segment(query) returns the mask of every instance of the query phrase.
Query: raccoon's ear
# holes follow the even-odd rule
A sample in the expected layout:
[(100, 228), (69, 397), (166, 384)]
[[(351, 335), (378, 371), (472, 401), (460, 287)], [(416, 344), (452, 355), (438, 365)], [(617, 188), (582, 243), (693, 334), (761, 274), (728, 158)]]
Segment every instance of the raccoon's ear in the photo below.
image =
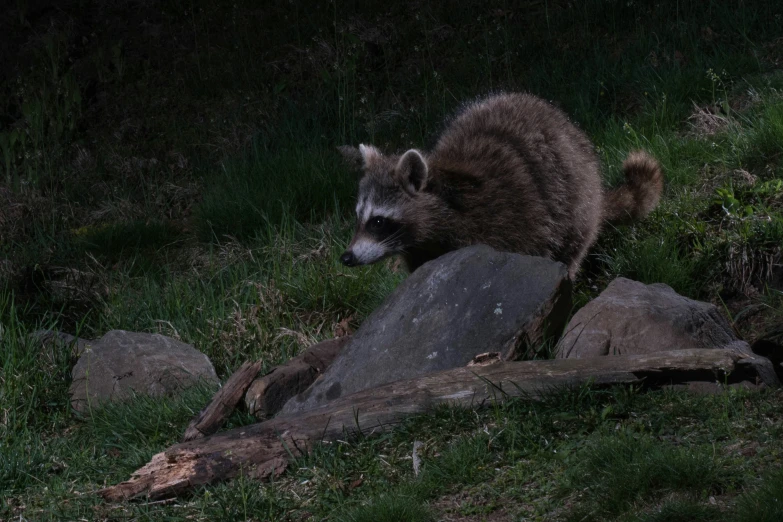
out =
[(337, 147), (337, 150), (341, 153), (348, 164), (359, 171), (362, 167), (367, 167), (382, 157), (382, 155), (378, 149), (370, 145), (360, 144), (358, 148), (347, 145)]
[(346, 163), (350, 168), (358, 171), (362, 169), (363, 161), (362, 155), (359, 148), (348, 145), (344, 145), (342, 146), (338, 146), (337, 149), (343, 157)]
[(379, 160), (382, 156), (381, 152), (378, 149), (371, 145), (360, 144), (359, 148), (363, 161), (363, 165), (366, 167)]
[(426, 161), (419, 151), (412, 149), (406, 152), (400, 159), (395, 169), (395, 174), (398, 180), (406, 191), (413, 193), (417, 192), (423, 188), (427, 180), (428, 172), (428, 167)]

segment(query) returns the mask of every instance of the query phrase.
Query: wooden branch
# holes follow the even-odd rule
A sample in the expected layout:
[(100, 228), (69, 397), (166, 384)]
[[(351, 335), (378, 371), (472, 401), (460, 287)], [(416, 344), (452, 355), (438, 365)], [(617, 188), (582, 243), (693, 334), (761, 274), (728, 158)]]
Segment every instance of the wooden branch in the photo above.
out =
[(272, 416), (278, 412), (290, 398), (302, 392), (312, 384), (334, 360), (349, 340), (351, 336), (345, 336), (320, 342), (308, 348), (305, 352), (281, 365), (274, 368), (267, 374), (253, 381), (248, 388), (245, 397), (245, 403), (249, 412), (261, 420)]
[(388, 429), (407, 415), (425, 412), (440, 404), (475, 406), (516, 396), (535, 398), (554, 389), (591, 383), (599, 385), (644, 382), (650, 386), (696, 380), (716, 380), (728, 382), (746, 379), (758, 379), (757, 367), (770, 364), (768, 360), (732, 350), (683, 350), (644, 355), (516, 362), (500, 362), (495, 364), (454, 369), (411, 380), (400, 381), (340, 398), (325, 407), (296, 415), (282, 416), (194, 441), (178, 444), (156, 455), (127, 481), (99, 492), (104, 498), (114, 501), (146, 495), (153, 499), (179, 494), (193, 487), (231, 478), (242, 472), (257, 478), (282, 473), (289, 459), (307, 451), (314, 443), (344, 437), (347, 432), (361, 431), (367, 434)]
[(243, 397), (246, 391), (259, 372), (262, 365), (261, 361), (253, 362), (247, 361), (238, 370), (231, 375), (225, 384), (215, 395), (209, 404), (191, 422), (185, 431), (182, 442), (198, 439), (217, 432), (234, 410)]

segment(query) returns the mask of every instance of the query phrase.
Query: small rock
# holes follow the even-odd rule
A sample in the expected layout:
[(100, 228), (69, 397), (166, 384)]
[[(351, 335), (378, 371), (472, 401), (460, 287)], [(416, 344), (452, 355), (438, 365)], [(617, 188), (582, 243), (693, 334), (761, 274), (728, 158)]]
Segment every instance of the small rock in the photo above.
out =
[(283, 413), (293, 413), (317, 407), (338, 397), (398, 380), (412, 378), (438, 371), (468, 365), (476, 354), (497, 350), (506, 359), (519, 359), (553, 332), (560, 332), (571, 307), (571, 285), (565, 266), (549, 259), (499, 252), (482, 244), (451, 252), (425, 264), (408, 277), (379, 308), (367, 318), (332, 364), (307, 392), (290, 399), (283, 409)]
[[(779, 386), (780, 381), (771, 362), (763, 357), (754, 357), (748, 343), (738, 339), (728, 322), (714, 305), (681, 296), (668, 286), (660, 283), (649, 285), (623, 278), (617, 278), (596, 298), (577, 312), (566, 327), (565, 334), (556, 347), (556, 358), (587, 358), (610, 355), (646, 355), (664, 351), (692, 349), (720, 349), (748, 355), (741, 358), (728, 384), (752, 388), (758, 385)], [(674, 383), (677, 387), (704, 393), (716, 389), (711, 383), (714, 375), (698, 375), (691, 381)]]
[(716, 306), (681, 296), (668, 286), (660, 283), (649, 285), (623, 278), (617, 278), (596, 298), (579, 310), (573, 317), (566, 328), (566, 332), (557, 347), (557, 358), (581, 358), (608, 355), (648, 354), (663, 351), (698, 348), (724, 348), (738, 340), (735, 334)]
[(69, 391), (73, 408), (81, 413), (108, 401), (122, 400), (136, 394), (155, 396), (174, 393), (200, 382), (218, 385), (219, 381), (213, 366), (206, 356), (189, 345), (163, 335), (115, 330), (107, 333), (99, 340), (91, 342), (72, 370), (73, 381)]

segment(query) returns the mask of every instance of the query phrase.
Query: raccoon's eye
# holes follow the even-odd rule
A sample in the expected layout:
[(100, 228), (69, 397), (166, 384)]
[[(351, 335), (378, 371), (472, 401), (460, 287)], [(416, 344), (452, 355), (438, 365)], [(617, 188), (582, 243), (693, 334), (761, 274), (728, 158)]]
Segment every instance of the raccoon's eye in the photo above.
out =
[(382, 229), (386, 222), (385, 218), (381, 216), (377, 216), (370, 219), (367, 223), (367, 228), (371, 230), (378, 230)]

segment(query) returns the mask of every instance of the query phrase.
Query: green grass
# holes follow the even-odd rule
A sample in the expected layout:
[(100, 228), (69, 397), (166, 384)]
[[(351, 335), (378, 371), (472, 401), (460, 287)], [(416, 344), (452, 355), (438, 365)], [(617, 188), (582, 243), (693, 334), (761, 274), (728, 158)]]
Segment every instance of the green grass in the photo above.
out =
[(164, 248), (175, 242), (180, 233), (168, 223), (132, 221), (110, 225), (93, 229), (87, 228), (76, 231), (80, 240), (78, 245), (87, 252), (118, 260), (143, 250), (154, 250)]
[[(560, 391), (536, 405), (517, 401), (476, 412), (446, 409), (407, 422), (391, 433), (318, 446), (270, 485), (243, 478), (203, 488), (170, 503), (103, 503), (92, 492), (123, 479), (179, 437), (191, 416), (202, 406), (210, 390), (195, 389), (177, 398), (132, 400), (78, 417), (70, 410), (67, 395), (73, 358), (67, 346), (40, 346), (27, 336), (42, 326), (94, 338), (114, 328), (164, 333), (191, 343), (209, 356), (223, 379), (247, 359), (262, 359), (268, 369), (345, 326), (354, 328), (406, 277), (390, 263), (350, 271), (337, 261), (352, 233), (356, 180), (334, 149), (343, 144), (373, 143), (385, 150), (431, 146), (451, 111), (477, 96), (501, 90), (525, 90), (540, 95), (564, 108), (595, 142), (609, 186), (621, 182), (621, 162), (632, 149), (644, 148), (661, 161), (667, 177), (663, 204), (645, 221), (606, 229), (587, 259), (576, 285), (575, 302), (585, 304), (618, 275), (671, 286), (683, 295), (719, 303), (743, 337), (778, 339), (783, 307), (780, 266), (783, 240), (783, 91), (781, 2), (683, 1), (665, 5), (650, 0), (522, 3), (390, 4), (297, 2), (259, 7), (258, 2), (167, 1), (154, 7), (66, 0), (40, 12), (19, 1), (2, 23), (12, 43), (7, 76), (0, 78), (0, 486), (0, 519), (387, 520), (490, 519), (494, 516), (552, 520), (778, 520), (782, 426), (777, 392), (727, 392), (712, 398), (619, 389)], [(422, 441), (422, 473), (413, 477), (410, 454), (415, 440)], [(251, 422), (241, 411), (230, 419), (231, 427)]]
[(292, 219), (302, 223), (315, 221), (330, 213), (344, 215), (356, 189), (356, 175), (346, 169), (335, 150), (311, 149), (271, 150), (255, 144), (246, 158), (223, 163), (220, 171), (209, 178), (206, 184), (204, 197), (198, 209), (197, 222), (199, 236), (206, 240), (221, 240), (228, 236), (241, 239), (269, 238), (269, 232)]
[(28, 483), (48, 462), (50, 458), (46, 442), (47, 435), (69, 423), (67, 391), (68, 372), (70, 356), (66, 347), (54, 344), (42, 350), (28, 335), (31, 331), (21, 323), (13, 302), (7, 294), (0, 297), (0, 315), (3, 319), (0, 340), (3, 349), (0, 353), (0, 401), (2, 405), (3, 421), (0, 425), (0, 441), (3, 457), (0, 461), (0, 488), (11, 491)]
[(609, 259), (611, 272), (648, 284), (657, 283), (667, 284), (680, 294), (697, 297), (704, 282), (699, 276), (703, 274), (704, 264), (681, 251), (679, 246), (670, 239), (662, 239), (658, 237), (649, 237), (636, 241), (633, 248), (624, 249)]
[(380, 495), (374, 498), (366, 505), (359, 506), (341, 514), (339, 519), (352, 522), (393, 522), (403, 520), (415, 522), (428, 522), (434, 520), (432, 514), (414, 498), (403, 496)]
[(724, 520), (725, 516), (717, 507), (700, 503), (690, 500), (672, 500), (664, 503), (658, 508), (637, 517), (635, 520), (647, 522), (712, 522)]
[(401, 274), (393, 274), (379, 266), (354, 273), (336, 262), (335, 256), (347, 236), (345, 223), (338, 221), (317, 226), (291, 225), (290, 229), (277, 232), (266, 246), (250, 250), (236, 243), (213, 247), (209, 252), (198, 252), (200, 259), (188, 259), (194, 266), (194, 272), (171, 272), (159, 278), (133, 278), (121, 272), (106, 282), (118, 290), (107, 298), (106, 309), (96, 330), (100, 332), (110, 329), (155, 330), (177, 335), (195, 344), (211, 357), (219, 372), (226, 373), (249, 358), (262, 358), (270, 364), (277, 364), (288, 359), (308, 344), (332, 335), (333, 326), (346, 319), (354, 326), (378, 304), (399, 281)]
[(715, 458), (713, 447), (688, 445), (681, 447), (673, 446), (636, 433), (622, 433), (601, 437), (591, 443), (583, 450), (579, 463), (569, 474), (568, 489), (586, 489), (586, 495), (597, 500), (594, 512), (605, 515), (620, 515), (637, 503), (656, 499), (668, 493), (690, 494), (695, 497), (722, 493), (731, 483), (732, 477), (726, 473), (725, 467)]
[(754, 491), (750, 491), (741, 497), (738, 502), (738, 522), (744, 522), (748, 521), (769, 522), (783, 518), (783, 474), (779, 470), (769, 474), (759, 488)]

